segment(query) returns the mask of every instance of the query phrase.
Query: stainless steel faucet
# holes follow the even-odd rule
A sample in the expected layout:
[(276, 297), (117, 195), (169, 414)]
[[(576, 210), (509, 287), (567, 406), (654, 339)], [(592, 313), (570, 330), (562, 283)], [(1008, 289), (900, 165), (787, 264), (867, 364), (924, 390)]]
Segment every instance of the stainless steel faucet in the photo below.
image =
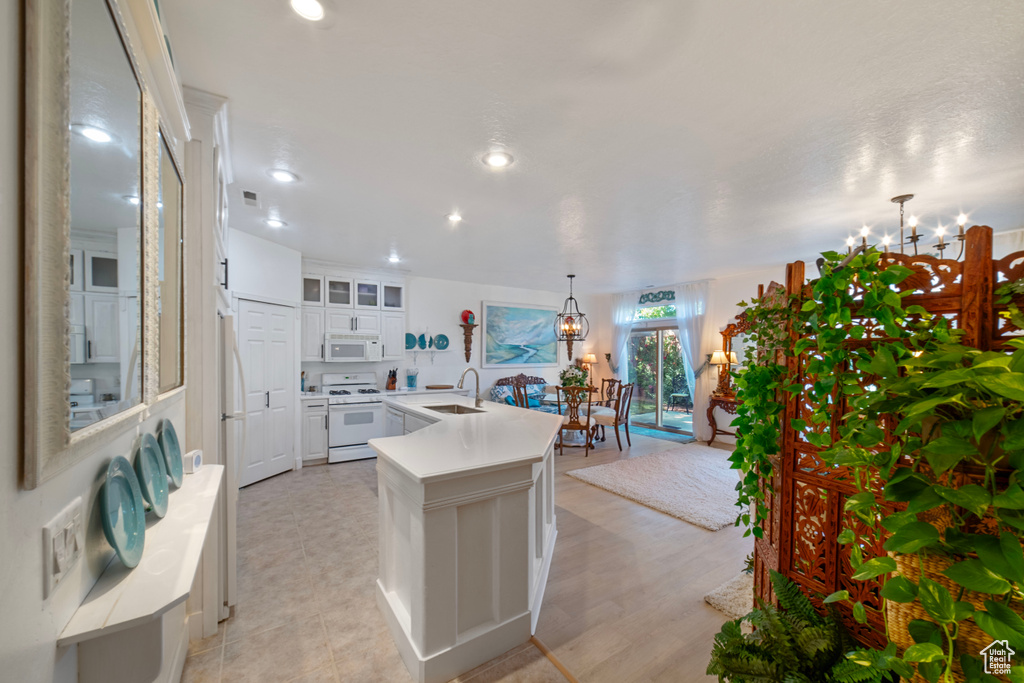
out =
[(462, 374), (458, 383), (458, 389), (464, 389), (464, 380), (467, 373), (472, 371), (476, 377), (476, 395), (475, 406), (478, 408), (482, 406), (483, 400), (480, 395), (480, 378), (476, 369), (472, 367), (467, 367)]

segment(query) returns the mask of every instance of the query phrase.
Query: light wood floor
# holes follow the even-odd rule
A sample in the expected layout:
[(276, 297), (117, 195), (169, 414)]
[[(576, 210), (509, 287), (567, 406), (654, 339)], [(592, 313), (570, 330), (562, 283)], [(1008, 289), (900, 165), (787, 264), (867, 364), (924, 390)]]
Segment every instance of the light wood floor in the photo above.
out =
[[(374, 601), (377, 531), (375, 460), (303, 468), (242, 489), (239, 500), (239, 605), (214, 637), (191, 644), (183, 681), (311, 681), (410, 682)], [(566, 476), (557, 476), (555, 504), (559, 533), (536, 637), (574, 678), (582, 682), (669, 681), (704, 681), (712, 637), (727, 618), (703, 602), (703, 595), (738, 574), (753, 544), (733, 527), (712, 533)], [(458, 678), (459, 683), (527, 682), (560, 683), (568, 680), (541, 651), (530, 642)], [(632, 447), (620, 453), (612, 435), (586, 458), (575, 448), (556, 458), (556, 473), (680, 447), (677, 443), (634, 435)]]

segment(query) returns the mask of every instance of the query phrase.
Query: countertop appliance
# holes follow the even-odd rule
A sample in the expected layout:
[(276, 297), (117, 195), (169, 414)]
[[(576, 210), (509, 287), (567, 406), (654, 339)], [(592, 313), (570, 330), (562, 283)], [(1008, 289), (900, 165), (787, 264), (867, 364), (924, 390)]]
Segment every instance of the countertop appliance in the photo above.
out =
[(367, 444), (370, 438), (384, 437), (385, 433), (384, 420), (383, 395), (377, 387), (376, 372), (343, 374), (324, 373), (321, 380), (322, 390), (328, 399), (328, 462), (333, 463), (375, 457), (375, 453)]
[[(379, 362), (383, 359), (382, 351), (383, 347), (381, 334), (329, 334), (325, 335), (324, 360), (330, 362)], [(327, 380), (322, 380), (322, 384), (328, 384)], [(376, 380), (374, 375), (374, 385)]]

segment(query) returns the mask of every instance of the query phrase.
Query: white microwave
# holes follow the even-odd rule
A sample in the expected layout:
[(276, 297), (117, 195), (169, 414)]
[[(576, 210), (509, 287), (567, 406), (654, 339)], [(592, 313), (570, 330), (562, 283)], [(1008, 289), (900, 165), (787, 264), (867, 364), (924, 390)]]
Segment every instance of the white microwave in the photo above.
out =
[(325, 338), (325, 361), (334, 362), (374, 362), (382, 360), (382, 342), (380, 334), (328, 334)]

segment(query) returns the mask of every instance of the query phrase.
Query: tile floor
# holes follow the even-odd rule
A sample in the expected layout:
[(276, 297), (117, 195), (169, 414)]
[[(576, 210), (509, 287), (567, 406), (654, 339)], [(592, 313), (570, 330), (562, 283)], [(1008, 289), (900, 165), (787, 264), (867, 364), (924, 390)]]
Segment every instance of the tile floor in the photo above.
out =
[[(191, 644), (182, 679), (187, 682), (248, 681), (410, 682), (375, 602), (377, 511), (375, 460), (303, 468), (242, 489), (239, 498), (239, 605), (215, 636)], [(709, 532), (568, 477), (556, 476), (556, 515), (559, 533), (537, 636), (579, 681), (703, 681), (711, 639), (726, 618), (702, 602), (703, 595), (739, 571), (750, 546), (737, 529)], [(459, 683), (526, 682), (563, 683), (567, 678), (529, 642), (458, 678)], [(556, 472), (679, 447), (676, 443), (633, 435), (633, 446), (620, 453), (612, 440), (599, 445), (586, 459), (576, 449), (556, 459)]]

